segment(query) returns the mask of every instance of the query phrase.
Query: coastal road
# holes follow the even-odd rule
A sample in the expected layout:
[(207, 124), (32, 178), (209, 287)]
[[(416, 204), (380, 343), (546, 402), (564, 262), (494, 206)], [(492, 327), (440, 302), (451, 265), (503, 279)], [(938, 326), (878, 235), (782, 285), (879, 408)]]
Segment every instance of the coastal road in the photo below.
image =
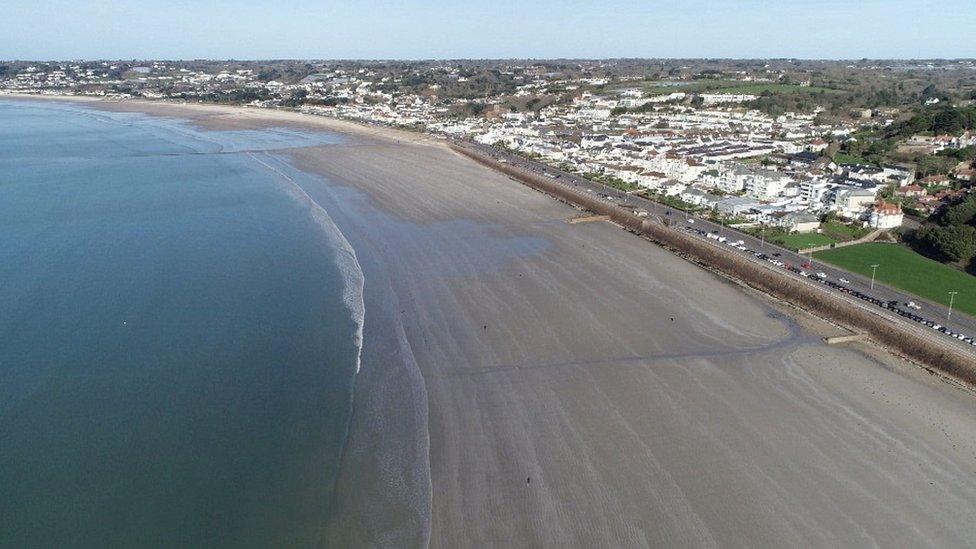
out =
[[(742, 232), (647, 199), (613, 188), (494, 147), (465, 141), (457, 144), (473, 149), (531, 173), (550, 178), (560, 183), (605, 199), (620, 206), (648, 212), (648, 216), (669, 221), (672, 227), (697, 230), (718, 235), (733, 241), (740, 241), (749, 251), (741, 251), (690, 231), (708, 243), (754, 258), (753, 252), (761, 252), (787, 265), (797, 267), (808, 273), (824, 273), (828, 280), (838, 283), (842, 279), (850, 281), (845, 286), (849, 289), (885, 302), (897, 301), (900, 308), (945, 327), (955, 333), (976, 338), (976, 319), (959, 311), (953, 311), (950, 319), (948, 308), (942, 305), (894, 288), (868, 278), (816, 260)], [(939, 340), (944, 344), (959, 348), (971, 353), (976, 352), (975, 347), (923, 324), (902, 317), (886, 309), (852, 297), (848, 294), (823, 284), (817, 284), (824, 290), (867, 305), (869, 310), (892, 320), (911, 325), (922, 338)], [(808, 277), (779, 268), (793, 276), (806, 279)], [(907, 307), (907, 302), (913, 302), (921, 308), (917, 310)], [(761, 262), (768, 267), (777, 268), (765, 262)]]

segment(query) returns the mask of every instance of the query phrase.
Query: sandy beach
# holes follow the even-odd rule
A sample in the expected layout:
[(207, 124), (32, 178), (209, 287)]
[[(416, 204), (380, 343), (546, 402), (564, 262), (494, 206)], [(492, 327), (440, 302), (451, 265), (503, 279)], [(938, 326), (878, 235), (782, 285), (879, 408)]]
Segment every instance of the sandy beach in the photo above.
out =
[(356, 251), (365, 273), (366, 310), (362, 369), (356, 384), (353, 417), (338, 486), (339, 511), (323, 531), (323, 543), (333, 546), (625, 546), (972, 546), (976, 535), (976, 402), (974, 396), (866, 343), (827, 347), (820, 339), (838, 329), (713, 274), (608, 223), (566, 223), (581, 213), (450, 151), (435, 138), (292, 113), (234, 108), (100, 101), (96, 107), (186, 118), (213, 130), (282, 126), (338, 132), (348, 136), (344, 144), (291, 150), (284, 153), (298, 168), (323, 178), (303, 189), (331, 215)]
[(301, 168), (324, 174), (342, 187), (318, 195), (362, 255), (375, 257), (397, 296), (399, 316), (428, 394), (433, 547), (496, 545), (647, 546), (902, 544), (966, 545), (976, 535), (966, 518), (974, 509), (976, 450), (971, 395), (931, 380), (913, 367), (865, 347), (827, 348), (819, 338), (834, 329), (794, 314), (608, 224), (567, 224), (578, 212), (438, 147), (381, 144), (352, 147), (345, 154), (303, 149), (292, 154)]

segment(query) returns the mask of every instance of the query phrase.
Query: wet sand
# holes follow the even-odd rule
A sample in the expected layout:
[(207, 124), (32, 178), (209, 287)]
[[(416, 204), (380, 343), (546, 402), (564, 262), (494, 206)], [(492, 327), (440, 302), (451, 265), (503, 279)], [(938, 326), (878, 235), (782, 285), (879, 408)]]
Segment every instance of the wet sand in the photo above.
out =
[(567, 224), (578, 212), (439, 147), (383, 144), (336, 151), (294, 151), (298, 165), (343, 185), (319, 196), (345, 232), (360, 235), (359, 254), (376, 258), (399, 300), (399, 316), (428, 393), (432, 501), (431, 543), (437, 547), (493, 545), (650, 546), (931, 544), (962, 547), (976, 539), (976, 526), (968, 519), (976, 510), (976, 411), (970, 394), (935, 380), (910, 365), (865, 347), (826, 347), (819, 338), (836, 329), (749, 292), (609, 224)]
[[(328, 178), (304, 189), (328, 211), (355, 248), (367, 279), (363, 361), (338, 491), (340, 511), (324, 533), (326, 544), (462, 546), (870, 546), (972, 546), (976, 537), (976, 404), (973, 395), (866, 344), (828, 347), (819, 338), (838, 330), (710, 273), (605, 222), (567, 224), (579, 212), (458, 155), (431, 140), (391, 131), (348, 129), (352, 137), (342, 145), (288, 151), (295, 165)], [(293, 124), (279, 113), (229, 114), (228, 110), (132, 104), (120, 107), (188, 117), (214, 129)], [(342, 127), (303, 119), (298, 126), (345, 131)]]

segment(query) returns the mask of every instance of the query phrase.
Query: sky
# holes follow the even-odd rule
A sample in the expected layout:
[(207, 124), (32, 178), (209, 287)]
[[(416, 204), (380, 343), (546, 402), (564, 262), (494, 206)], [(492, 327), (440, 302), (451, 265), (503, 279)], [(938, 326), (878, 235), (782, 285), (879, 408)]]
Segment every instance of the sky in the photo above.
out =
[(42, 60), (81, 59), (408, 59), (678, 57), (764, 58), (939, 58), (976, 57), (976, 0), (911, 1), (903, 0), (619, 0), (615, 1), (551, 0), (432, 0), (350, 0), (342, 2), (321, 0), (3, 0), (0, 59)]

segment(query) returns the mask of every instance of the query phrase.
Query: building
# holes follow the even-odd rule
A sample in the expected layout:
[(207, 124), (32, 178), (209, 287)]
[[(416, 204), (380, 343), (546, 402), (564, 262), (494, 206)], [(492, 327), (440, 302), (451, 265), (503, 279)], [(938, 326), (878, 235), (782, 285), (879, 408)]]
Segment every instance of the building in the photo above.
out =
[(826, 195), (830, 187), (827, 181), (820, 179), (807, 179), (799, 181), (799, 199), (811, 209), (818, 210), (822, 208), (824, 196)]
[(805, 233), (817, 231), (820, 227), (820, 221), (817, 216), (803, 212), (789, 212), (781, 218), (781, 225), (789, 231), (801, 233)]
[(881, 200), (876, 203), (872, 209), (869, 223), (872, 228), (879, 229), (887, 229), (899, 227), (903, 220), (903, 214), (899, 205)]
[(750, 94), (718, 93), (704, 93), (699, 95), (702, 99), (705, 106), (729, 103), (741, 103), (751, 101), (758, 99), (758, 96)]
[(680, 193), (680, 199), (689, 204), (696, 206), (701, 206), (705, 204), (706, 193), (689, 185), (687, 188)]
[(834, 209), (839, 215), (849, 218), (859, 218), (870, 205), (875, 202), (876, 192), (872, 190), (861, 189), (846, 189), (837, 191), (835, 195)]
[(678, 196), (689, 186), (685, 184), (677, 181), (669, 180), (664, 183), (660, 185), (659, 189), (664, 195), (669, 196)]
[(785, 173), (772, 170), (751, 170), (747, 169), (742, 171), (741, 176), (744, 182), (744, 188), (747, 195), (761, 201), (769, 201), (773, 200), (781, 195), (792, 181)]
[(949, 177), (941, 173), (936, 175), (931, 175), (926, 177), (921, 180), (921, 184), (929, 186), (948, 186), (950, 182)]
[(895, 192), (896, 194), (908, 197), (918, 198), (926, 195), (927, 193), (926, 189), (916, 184), (912, 184), (898, 189)]
[(914, 170), (906, 167), (893, 165), (883, 165), (882, 170), (885, 182), (889, 182), (893, 181), (897, 183), (897, 186), (902, 187), (910, 185), (914, 182), (915, 178)]
[(738, 197), (733, 197), (722, 200), (716, 203), (715, 207), (718, 212), (728, 215), (736, 216), (745, 213), (752, 209), (760, 206), (760, 204), (754, 200), (748, 198)]

